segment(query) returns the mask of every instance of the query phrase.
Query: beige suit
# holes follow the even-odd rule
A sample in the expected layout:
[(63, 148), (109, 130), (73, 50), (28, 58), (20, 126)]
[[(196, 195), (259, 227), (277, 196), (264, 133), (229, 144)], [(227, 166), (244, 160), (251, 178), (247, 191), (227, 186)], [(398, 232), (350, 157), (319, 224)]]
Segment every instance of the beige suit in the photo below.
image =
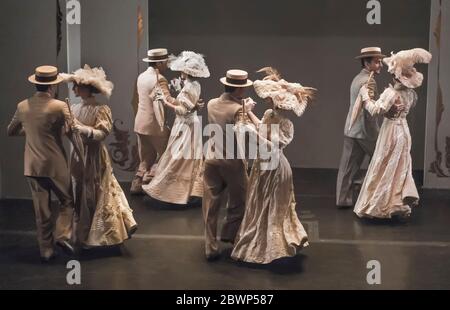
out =
[[(241, 103), (233, 99), (229, 94), (225, 93), (220, 97), (209, 101), (208, 106), (208, 119), (210, 124), (217, 124), (222, 128), (223, 134), (223, 149), (218, 151), (224, 154), (224, 159), (205, 159), (204, 180), (203, 213), (205, 224), (205, 251), (207, 256), (216, 254), (218, 253), (217, 230), (218, 217), (221, 203), (227, 202), (228, 206), (224, 223), (221, 234), (221, 240), (234, 241), (245, 211), (245, 198), (248, 179), (242, 159), (226, 159), (225, 155), (231, 151), (226, 149), (225, 141), (227, 133), (225, 129), (227, 124), (234, 124), (237, 114), (242, 107)], [(228, 135), (233, 135), (233, 133), (228, 132)]]
[(153, 102), (155, 95), (155, 89), (157, 82), (166, 98), (170, 98), (170, 94), (167, 80), (153, 68), (149, 67), (148, 69), (139, 75), (137, 82), (138, 95), (139, 97), (138, 110), (135, 119), (135, 123), (134, 130), (137, 135), (138, 141), (138, 148), (140, 163), (136, 176), (143, 178), (145, 182), (149, 180), (150, 171), (157, 158), (161, 156), (164, 152), (166, 148), (169, 136), (169, 132), (168, 128), (161, 129), (157, 121), (153, 107)]
[[(53, 240), (67, 240), (71, 238), (72, 227), (73, 203), (69, 171), (62, 140), (63, 131), (66, 125), (72, 123), (72, 118), (66, 103), (54, 99), (47, 93), (37, 92), (34, 96), (19, 103), (14, 116), (7, 130), (9, 136), (25, 134), (24, 174), (28, 179), (31, 189), (36, 218), (38, 240), (42, 256), (48, 257), (53, 251)], [(51, 199), (50, 194), (52, 190), (62, 204), (58, 215), (55, 228), (52, 222), (52, 213), (50, 207)]]

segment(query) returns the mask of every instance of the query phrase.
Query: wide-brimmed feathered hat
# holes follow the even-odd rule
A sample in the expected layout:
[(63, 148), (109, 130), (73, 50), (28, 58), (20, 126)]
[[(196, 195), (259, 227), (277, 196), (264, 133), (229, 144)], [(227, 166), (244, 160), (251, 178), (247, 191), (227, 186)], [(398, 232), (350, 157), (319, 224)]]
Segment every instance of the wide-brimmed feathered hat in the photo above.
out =
[(113, 83), (107, 80), (105, 72), (102, 67), (96, 68), (98, 67), (91, 68), (89, 65), (85, 64), (84, 68), (81, 68), (72, 73), (74, 74), (61, 73), (62, 78), (63, 77), (65, 82), (74, 82), (77, 84), (86, 85), (90, 85), (97, 89), (102, 94), (109, 98), (111, 95), (114, 86)]
[(427, 50), (420, 48), (413, 48), (415, 49), (405, 50), (401, 51), (395, 54), (392, 51), (391, 56), (383, 59), (384, 63), (388, 66), (388, 72), (394, 75), (402, 84), (408, 88), (416, 88), (422, 85), (423, 79), (423, 74), (417, 71), (414, 65), (417, 63), (428, 63), (432, 60), (432, 55)]
[(203, 55), (190, 51), (182, 51), (179, 56), (169, 55), (169, 68), (173, 71), (180, 71), (185, 73), (193, 77), (202, 78), (209, 78), (210, 74), (209, 70), (205, 62)]
[(316, 89), (309, 87), (305, 87), (298, 83), (291, 83), (281, 78), (281, 77), (277, 70), (270, 67), (265, 67), (257, 72), (264, 72), (268, 75), (262, 80), (256, 80), (253, 84), (255, 90), (258, 96), (264, 99), (270, 97), (276, 107), (280, 109), (293, 111), (297, 116), (301, 116), (304, 112), (308, 103), (314, 96)]

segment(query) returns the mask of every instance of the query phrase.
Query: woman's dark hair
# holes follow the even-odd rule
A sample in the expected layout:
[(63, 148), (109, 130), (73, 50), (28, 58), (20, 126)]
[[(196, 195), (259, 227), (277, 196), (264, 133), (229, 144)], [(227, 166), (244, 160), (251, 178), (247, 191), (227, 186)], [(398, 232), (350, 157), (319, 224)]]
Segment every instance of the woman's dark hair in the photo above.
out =
[(188, 74), (188, 79), (190, 79), (192, 81), (199, 81), (199, 78), (193, 76)]
[(47, 85), (35, 84), (36, 90), (40, 92), (45, 92), (49, 90), (47, 89), (49, 89), (51, 85)]
[(79, 84), (75, 83), (77, 87), (81, 87), (88, 88), (91, 93), (94, 94), (100, 93), (100, 91), (95, 87), (89, 84)]
[(365, 68), (366, 64), (367, 63), (371, 63), (374, 58), (375, 57), (365, 57), (367, 58), (362, 58), (361, 60), (361, 64), (362, 68)]
[(100, 93), (100, 90), (97, 88), (91, 85), (89, 85), (89, 86), (91, 93), (95, 94)]

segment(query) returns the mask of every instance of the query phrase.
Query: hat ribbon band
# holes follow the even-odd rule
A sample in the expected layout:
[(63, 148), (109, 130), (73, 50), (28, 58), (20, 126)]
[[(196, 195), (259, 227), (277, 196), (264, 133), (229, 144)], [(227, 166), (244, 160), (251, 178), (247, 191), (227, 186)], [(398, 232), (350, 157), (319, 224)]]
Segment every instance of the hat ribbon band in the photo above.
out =
[(360, 56), (364, 56), (373, 57), (373, 55), (380, 55), (380, 56), (382, 55), (381, 52), (377, 51), (370, 51), (362, 53), (361, 54)]
[(245, 85), (247, 83), (247, 79), (235, 79), (227, 77), (226, 78), (226, 82), (232, 84), (241, 85)]
[(35, 80), (39, 82), (51, 82), (56, 80), (58, 76), (59, 75), (49, 76), (43, 76), (35, 75)]
[(153, 56), (149, 56), (147, 57), (151, 60), (164, 60), (168, 58), (168, 56), (166, 53), (165, 55)]

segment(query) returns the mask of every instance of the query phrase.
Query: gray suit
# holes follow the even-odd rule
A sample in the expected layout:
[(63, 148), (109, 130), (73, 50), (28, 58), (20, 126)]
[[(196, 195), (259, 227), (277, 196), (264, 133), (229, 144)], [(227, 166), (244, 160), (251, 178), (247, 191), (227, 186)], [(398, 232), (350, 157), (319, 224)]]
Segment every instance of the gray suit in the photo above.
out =
[[(354, 204), (355, 190), (355, 178), (363, 162), (366, 155), (370, 157), (373, 155), (380, 127), (379, 117), (373, 117), (363, 108), (351, 129), (349, 131), (350, 122), (354, 104), (359, 94), (360, 89), (368, 81), (370, 74), (369, 70), (363, 69), (352, 81), (350, 92), (350, 105), (344, 130), (344, 144), (339, 169), (337, 180), (336, 197), (336, 206), (351, 206)], [(373, 77), (368, 84), (370, 98), (376, 100), (378, 96), (377, 85)]]

